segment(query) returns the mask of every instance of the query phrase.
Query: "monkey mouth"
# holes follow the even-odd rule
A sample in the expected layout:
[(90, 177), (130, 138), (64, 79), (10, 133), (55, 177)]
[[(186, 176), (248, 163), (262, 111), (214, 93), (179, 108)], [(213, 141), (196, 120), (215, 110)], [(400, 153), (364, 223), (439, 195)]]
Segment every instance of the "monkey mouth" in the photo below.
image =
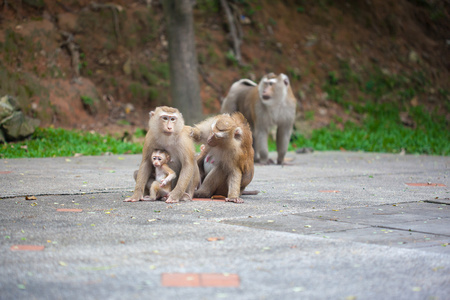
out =
[(262, 96), (263, 100), (269, 100), (270, 98), (270, 96), (264, 95)]
[(209, 146), (214, 147), (217, 145), (217, 141), (212, 139), (213, 138), (208, 138), (207, 143)]

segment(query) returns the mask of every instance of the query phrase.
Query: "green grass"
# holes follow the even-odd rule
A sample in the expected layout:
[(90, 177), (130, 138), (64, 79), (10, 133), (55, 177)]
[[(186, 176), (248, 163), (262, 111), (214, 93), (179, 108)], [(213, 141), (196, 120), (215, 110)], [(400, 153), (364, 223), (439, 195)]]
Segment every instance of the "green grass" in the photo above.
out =
[[(430, 89), (439, 90), (438, 94), (432, 96), (437, 98), (450, 108), (448, 89), (433, 86), (425, 73), (416, 71), (408, 73), (395, 74), (376, 66), (367, 72), (358, 73), (351, 68), (349, 63), (345, 61), (340, 61), (338, 71), (330, 71), (322, 88), (328, 95), (328, 100), (338, 103), (346, 109), (349, 113), (354, 112), (363, 117), (359, 125), (349, 122), (343, 124), (343, 130), (333, 123), (326, 127), (315, 130), (307, 137), (299, 133), (295, 134), (291, 140), (290, 151), (298, 147), (311, 147), (317, 150), (337, 150), (342, 149), (356, 151), (365, 151), (399, 153), (403, 150), (407, 153), (412, 153), (438, 155), (450, 155), (450, 128), (449, 124), (443, 115), (436, 112), (427, 112), (424, 107), (412, 105), (413, 99), (419, 99), (427, 97)], [(416, 126), (413, 128), (404, 126), (400, 119), (400, 112), (406, 111), (413, 120)], [(270, 150), (276, 150), (275, 142), (271, 141), (269, 145)], [(305, 112), (305, 119), (311, 119), (311, 112)]]
[(38, 128), (30, 139), (19, 142), (0, 145), (0, 158), (23, 158), (67, 156), (73, 156), (77, 153), (84, 155), (101, 155), (106, 153), (119, 154), (137, 154), (142, 153), (142, 144), (123, 142), (109, 135), (100, 135), (100, 134), (60, 129), (44, 128)]
[[(328, 126), (313, 131), (310, 137), (306, 137), (300, 134), (294, 134), (292, 140), (289, 150), (295, 150), (295, 148), (310, 147), (320, 151), (325, 150), (340, 150), (376, 152), (399, 153), (403, 150), (407, 153), (413, 154), (450, 155), (450, 131), (446, 122), (445, 117), (430, 113), (425, 112), (422, 107), (412, 107), (409, 113), (416, 123), (416, 128), (405, 127), (401, 122), (399, 116), (399, 110), (392, 104), (367, 104), (363, 107), (366, 112), (366, 116), (361, 125), (357, 125), (351, 122), (346, 123), (343, 130), (339, 129), (333, 122)], [(271, 140), (269, 149), (273, 152), (276, 148), (275, 143)]]

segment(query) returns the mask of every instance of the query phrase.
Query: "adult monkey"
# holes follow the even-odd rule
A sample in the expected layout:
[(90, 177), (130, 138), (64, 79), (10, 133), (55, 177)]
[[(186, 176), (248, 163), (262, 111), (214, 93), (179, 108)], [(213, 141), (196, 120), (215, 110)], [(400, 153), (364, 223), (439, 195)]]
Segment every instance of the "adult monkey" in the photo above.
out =
[(275, 75), (274, 73), (269, 73), (263, 77), (258, 85), (252, 81), (245, 78), (233, 83), (227, 96), (222, 103), (221, 112), (226, 113), (237, 111), (241, 112), (249, 122), (252, 130), (253, 138), (253, 145), (255, 152), (255, 162), (259, 162), (263, 164), (272, 163), (268, 158), (268, 136), (270, 128), (275, 125), (277, 126), (276, 140), (278, 156), (277, 163), (282, 164), (287, 151), (295, 119), (297, 101), (292, 91), (288, 77), (284, 74)]
[(135, 177), (136, 181), (135, 189), (132, 196), (124, 200), (126, 202), (132, 202), (150, 200), (148, 193), (152, 183), (155, 179), (155, 173), (151, 156), (153, 152), (158, 149), (162, 149), (170, 153), (171, 159), (168, 166), (179, 176), (174, 181), (174, 189), (170, 192), (166, 202), (171, 203), (179, 202), (181, 200), (188, 200), (192, 199), (193, 194), (200, 181), (199, 170), (194, 158), (195, 150), (193, 142), (190, 136), (191, 131), (190, 127), (184, 125), (184, 120), (181, 113), (177, 109), (165, 106), (155, 108), (155, 111), (150, 112), (149, 129), (145, 138), (141, 163)]
[(250, 128), (243, 115), (237, 111), (231, 115), (224, 114), (212, 117), (196, 125), (192, 128), (192, 135), (195, 141), (206, 145), (197, 159), (203, 179), (204, 179), (199, 189), (195, 192), (195, 196), (202, 198), (210, 197), (214, 195), (226, 195), (226, 201), (238, 203), (244, 202), (240, 197), (244, 189), (253, 179), (254, 171), (252, 140)]

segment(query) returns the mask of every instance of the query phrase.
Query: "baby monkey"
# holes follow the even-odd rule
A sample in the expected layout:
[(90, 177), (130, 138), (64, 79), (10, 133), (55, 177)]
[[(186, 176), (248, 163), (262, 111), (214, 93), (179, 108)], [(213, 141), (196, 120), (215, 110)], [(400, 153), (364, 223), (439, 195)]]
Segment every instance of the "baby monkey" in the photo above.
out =
[(155, 181), (151, 184), (150, 191), (150, 197), (144, 200), (152, 201), (166, 197), (172, 189), (172, 180), (176, 178), (176, 173), (167, 165), (170, 161), (170, 156), (168, 152), (161, 150), (156, 150), (152, 152), (151, 160), (152, 158), (152, 163), (155, 169)]

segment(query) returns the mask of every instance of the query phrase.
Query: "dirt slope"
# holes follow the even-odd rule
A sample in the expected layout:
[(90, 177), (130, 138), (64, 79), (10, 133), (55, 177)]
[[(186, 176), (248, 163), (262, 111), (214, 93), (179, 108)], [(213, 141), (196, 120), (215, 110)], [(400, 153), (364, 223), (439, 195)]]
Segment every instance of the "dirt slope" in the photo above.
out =
[[(217, 2), (198, 0), (194, 11), (198, 56), (200, 65), (201, 93), (205, 114), (218, 112), (221, 100), (234, 80), (245, 77), (258, 81), (267, 72), (288, 73), (299, 102), (298, 120), (302, 130), (307, 131), (337, 120), (342, 123), (349, 119), (358, 121), (358, 115), (331, 100), (324, 87), (331, 77), (345, 89), (344, 98), (353, 101), (360, 101), (362, 86), (378, 69), (385, 74), (402, 74), (408, 80), (418, 73), (425, 88), (409, 100), (406, 105), (420, 105), (447, 114), (450, 105), (449, 90), (450, 57), (449, 53), (450, 11), (448, 1), (407, 0), (391, 1), (378, 0), (364, 1), (230, 1), (237, 14), (241, 16), (244, 37), (241, 49), (244, 65), (240, 66), (233, 60), (225, 16)], [(78, 1), (25, 0), (21, 1), (3, 1), (0, 7), (0, 93), (16, 95), (27, 113), (40, 118), (44, 126), (57, 126), (109, 132), (133, 131), (137, 127), (145, 128), (148, 120), (148, 112), (157, 105), (170, 104), (167, 45), (160, 1)]]

